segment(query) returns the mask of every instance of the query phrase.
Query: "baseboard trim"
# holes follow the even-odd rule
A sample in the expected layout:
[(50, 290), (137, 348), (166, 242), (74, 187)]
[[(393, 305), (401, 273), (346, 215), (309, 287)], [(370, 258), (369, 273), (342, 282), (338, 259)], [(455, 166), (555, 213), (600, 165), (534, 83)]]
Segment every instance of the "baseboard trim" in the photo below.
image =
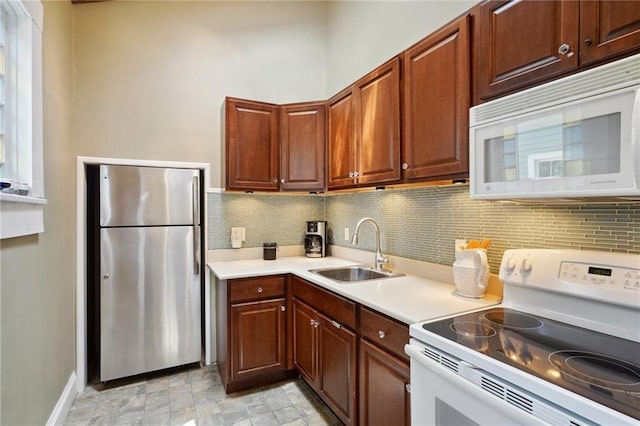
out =
[(67, 383), (46, 424), (48, 426), (63, 425), (77, 393), (77, 376), (75, 371), (73, 371), (70, 376)]

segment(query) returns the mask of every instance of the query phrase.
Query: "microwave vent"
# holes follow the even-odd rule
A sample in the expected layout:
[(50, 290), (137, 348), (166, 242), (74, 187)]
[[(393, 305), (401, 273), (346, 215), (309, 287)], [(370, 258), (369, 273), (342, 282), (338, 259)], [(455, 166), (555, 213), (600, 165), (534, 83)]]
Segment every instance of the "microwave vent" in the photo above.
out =
[(600, 94), (613, 91), (640, 84), (640, 54), (579, 73), (479, 105), (470, 109), (470, 127), (560, 104), (565, 103)]

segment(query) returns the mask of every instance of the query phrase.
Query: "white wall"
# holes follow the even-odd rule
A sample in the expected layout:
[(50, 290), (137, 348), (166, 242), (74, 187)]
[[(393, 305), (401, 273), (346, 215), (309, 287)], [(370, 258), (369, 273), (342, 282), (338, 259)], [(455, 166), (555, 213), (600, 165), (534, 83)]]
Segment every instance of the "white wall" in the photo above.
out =
[(220, 187), (220, 118), (223, 101), (226, 95), (278, 103), (325, 99), (326, 2), (148, 2), (112, 1), (75, 6), (75, 135), (77, 155), (157, 160), (208, 162), (212, 164), (212, 187)]
[(328, 3), (327, 46), (327, 87), (329, 96), (333, 95), (384, 62), (402, 51), (470, 8), (477, 2), (473, 1), (449, 0), (445, 1), (332, 1)]

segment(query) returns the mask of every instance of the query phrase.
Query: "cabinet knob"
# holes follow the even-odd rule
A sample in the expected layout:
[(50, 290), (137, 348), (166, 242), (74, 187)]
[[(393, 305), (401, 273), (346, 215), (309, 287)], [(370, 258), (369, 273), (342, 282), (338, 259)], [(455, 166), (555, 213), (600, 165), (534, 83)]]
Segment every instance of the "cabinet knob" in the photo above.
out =
[(280, 181), (280, 183), (284, 184), (285, 183), (285, 179), (283, 177)]
[(263, 292), (263, 288), (262, 287), (258, 287), (257, 289), (258, 293), (262, 293)]
[(353, 173), (353, 177), (356, 178), (360, 175), (359, 174), (357, 171)]
[(109, 279), (111, 277), (107, 274), (106, 274), (102, 277), (105, 279)]
[(282, 312), (286, 311), (286, 307), (284, 305), (280, 307), (280, 308)]
[(353, 172), (349, 172), (349, 177), (352, 178), (354, 177), (354, 173)]
[(316, 328), (318, 328), (320, 324), (319, 321), (315, 320), (312, 320), (311, 322), (313, 327)]
[(274, 178), (273, 181), (273, 183), (278, 183), (278, 179), (276, 178)]
[(403, 163), (402, 165), (402, 169), (405, 170), (406, 170), (410, 167), (409, 166), (407, 163)]
[(560, 45), (558, 49), (558, 53), (562, 55), (565, 55), (569, 53), (570, 51), (571, 50), (569, 45), (565, 43), (561, 45)]
[(592, 40), (587, 38), (587, 39), (584, 40), (584, 45), (586, 46), (590, 46), (592, 44)]
[(382, 330), (379, 330), (378, 333), (378, 335), (380, 339), (384, 339), (385, 338), (387, 334)]
[(405, 383), (405, 388), (407, 393), (411, 393), (411, 385), (412, 384), (408, 383), (406, 385)]

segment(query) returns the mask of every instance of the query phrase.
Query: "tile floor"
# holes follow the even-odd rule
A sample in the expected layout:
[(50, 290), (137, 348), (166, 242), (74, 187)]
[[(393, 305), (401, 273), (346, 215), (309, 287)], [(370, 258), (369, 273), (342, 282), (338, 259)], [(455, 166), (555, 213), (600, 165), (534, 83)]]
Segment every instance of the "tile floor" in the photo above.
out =
[(303, 380), (291, 380), (253, 390), (226, 395), (216, 366), (195, 368), (148, 380), (102, 390), (89, 387), (76, 398), (65, 421), (65, 426), (92, 425), (174, 425), (188, 426), (233, 425), (249, 426), (254, 425), (339, 425), (342, 424)]

